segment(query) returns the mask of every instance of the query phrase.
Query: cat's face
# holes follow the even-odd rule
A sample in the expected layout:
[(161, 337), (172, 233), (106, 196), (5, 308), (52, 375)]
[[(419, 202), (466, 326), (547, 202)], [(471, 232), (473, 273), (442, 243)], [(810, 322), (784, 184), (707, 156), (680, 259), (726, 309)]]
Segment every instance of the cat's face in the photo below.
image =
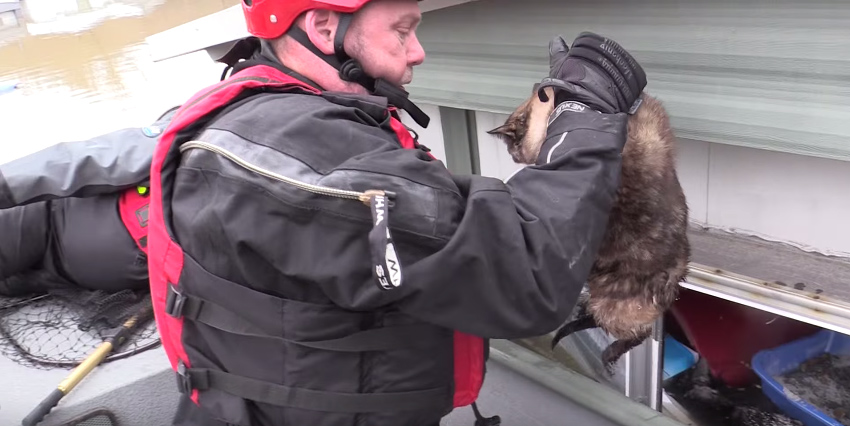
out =
[(554, 97), (551, 87), (544, 88), (549, 100), (543, 103), (539, 98), (537, 92), (537, 85), (535, 85), (531, 96), (516, 108), (509, 116), (503, 125), (488, 131), (488, 134), (495, 135), (507, 145), (508, 152), (516, 163), (525, 164), (534, 164), (539, 154), (540, 148), (545, 139), (548, 119), (554, 107)]
[(523, 104), (520, 108), (514, 111), (508, 118), (503, 125), (489, 131), (487, 133), (497, 137), (506, 144), (508, 152), (515, 163), (527, 163), (527, 161), (521, 153), (522, 144), (526, 137), (528, 126), (528, 119), (530, 111), (527, 104)]

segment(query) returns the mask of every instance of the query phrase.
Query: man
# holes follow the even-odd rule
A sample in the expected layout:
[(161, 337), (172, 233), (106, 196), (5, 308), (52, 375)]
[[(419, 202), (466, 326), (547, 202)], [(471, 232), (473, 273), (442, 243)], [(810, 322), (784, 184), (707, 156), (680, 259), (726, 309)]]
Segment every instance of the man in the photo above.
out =
[[(474, 404), (483, 379), (489, 338), (513, 338), (540, 335), (554, 330), (568, 318), (595, 257), (618, 184), (621, 150), (626, 140), (627, 115), (646, 83), (642, 68), (615, 42), (590, 34), (580, 36), (570, 50), (560, 37), (550, 43), (550, 77), (541, 86), (555, 87), (557, 104), (537, 164), (520, 170), (506, 183), (493, 178), (454, 175), (425, 151), (398, 120), (396, 107), (404, 109), (423, 126), (428, 118), (408, 100), (402, 87), (426, 56), (415, 34), (421, 16), (416, 0), (255, 0), (242, 3), (249, 30), (254, 37), (239, 41), (223, 60), (234, 67), (231, 77), (187, 100), (157, 144), (151, 171), (149, 258), (151, 289), (158, 328), (182, 395), (174, 425), (434, 426), (454, 408)], [(498, 419), (478, 416), (478, 425), (498, 425)]]
[(60, 143), (0, 166), (0, 296), (16, 296), (47, 291), (52, 288), (75, 286), (86, 289), (113, 292), (126, 289), (144, 289), (149, 287), (146, 256), (148, 188), (147, 184), (156, 138), (167, 125), (176, 108), (172, 108), (149, 127), (122, 129), (82, 141)]

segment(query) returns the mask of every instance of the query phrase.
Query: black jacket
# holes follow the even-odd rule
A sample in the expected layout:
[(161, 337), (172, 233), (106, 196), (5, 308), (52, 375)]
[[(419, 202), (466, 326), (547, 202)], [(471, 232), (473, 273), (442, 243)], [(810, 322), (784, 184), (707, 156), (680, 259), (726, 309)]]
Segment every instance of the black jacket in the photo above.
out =
[[(618, 184), (621, 151), (626, 139), (626, 114), (564, 113), (552, 125), (538, 165), (523, 168), (507, 182), (488, 177), (454, 175), (422, 150), (402, 149), (390, 125), (385, 98), (334, 93), (313, 94), (260, 93), (227, 108), (193, 138), (202, 143), (184, 151), (177, 170), (162, 181), (169, 186), (166, 215), (186, 259), (178, 285), (185, 291), (260, 323), (267, 316), (260, 311), (279, 305), (272, 314), (284, 341), (235, 333), (190, 320), (182, 322), (182, 343), (194, 368), (216, 369), (292, 387), (358, 393), (395, 392), (452, 386), (453, 356), (452, 329), (487, 338), (515, 338), (546, 334), (568, 318), (596, 255)], [(200, 403), (215, 411), (220, 420), (242, 425), (315, 425), (428, 426), (451, 410), (450, 401), (443, 401), (439, 409), (385, 413), (325, 413), (236, 399), (214, 389), (201, 394)], [(368, 234), (372, 228), (371, 210), (356, 200), (317, 195), (284, 182), (281, 178), (348, 191), (392, 190), (396, 195), (388, 220), (404, 278), (400, 287), (382, 291), (373, 278)], [(424, 344), (402, 351), (343, 353), (299, 346), (290, 341), (338, 338), (367, 329), (403, 325), (418, 324), (430, 330)], [(232, 153), (252, 166), (246, 168), (221, 153)], [(243, 298), (228, 290), (239, 287), (251, 289)], [(273, 171), (277, 179), (258, 171)]]

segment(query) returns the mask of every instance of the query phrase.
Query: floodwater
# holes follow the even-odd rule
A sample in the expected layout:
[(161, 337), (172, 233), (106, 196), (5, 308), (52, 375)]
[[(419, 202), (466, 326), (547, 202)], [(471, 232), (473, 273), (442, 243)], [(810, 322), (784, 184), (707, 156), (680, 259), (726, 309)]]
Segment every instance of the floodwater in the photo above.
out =
[[(197, 91), (218, 81), (223, 67), (202, 51), (158, 62), (152, 60), (152, 47), (145, 42), (147, 37), (239, 4), (239, 0), (20, 0), (22, 7), (16, 18), (13, 13), (3, 12), (13, 0), (0, 0), (0, 164), (59, 142), (80, 140), (121, 128), (149, 124), (168, 108), (181, 104)], [(3, 87), (19, 83), (18, 89), (3, 92)]]

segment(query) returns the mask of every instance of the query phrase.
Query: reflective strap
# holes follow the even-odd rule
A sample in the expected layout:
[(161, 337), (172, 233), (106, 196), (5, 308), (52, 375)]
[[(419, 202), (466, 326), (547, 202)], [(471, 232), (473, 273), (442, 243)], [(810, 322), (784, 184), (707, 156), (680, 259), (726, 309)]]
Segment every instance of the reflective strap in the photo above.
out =
[(408, 410), (443, 410), (451, 402), (452, 394), (450, 387), (416, 391), (387, 393), (345, 393), (321, 391), (290, 387), (232, 374), (217, 370), (194, 368), (186, 368), (183, 363), (178, 363), (178, 387), (181, 393), (189, 393), (194, 390), (216, 389), (248, 400), (275, 405), (315, 411), (342, 413), (389, 412)]
[(197, 297), (181, 293), (174, 285), (169, 285), (166, 300), (166, 314), (176, 318), (183, 318), (202, 323), (223, 331), (240, 335), (274, 339), (311, 348), (342, 352), (409, 350), (424, 348), (433, 346), (433, 342), (450, 335), (450, 330), (424, 324), (402, 325), (377, 328), (360, 331), (341, 338), (317, 341), (301, 341), (284, 338), (267, 332), (224, 307)]

